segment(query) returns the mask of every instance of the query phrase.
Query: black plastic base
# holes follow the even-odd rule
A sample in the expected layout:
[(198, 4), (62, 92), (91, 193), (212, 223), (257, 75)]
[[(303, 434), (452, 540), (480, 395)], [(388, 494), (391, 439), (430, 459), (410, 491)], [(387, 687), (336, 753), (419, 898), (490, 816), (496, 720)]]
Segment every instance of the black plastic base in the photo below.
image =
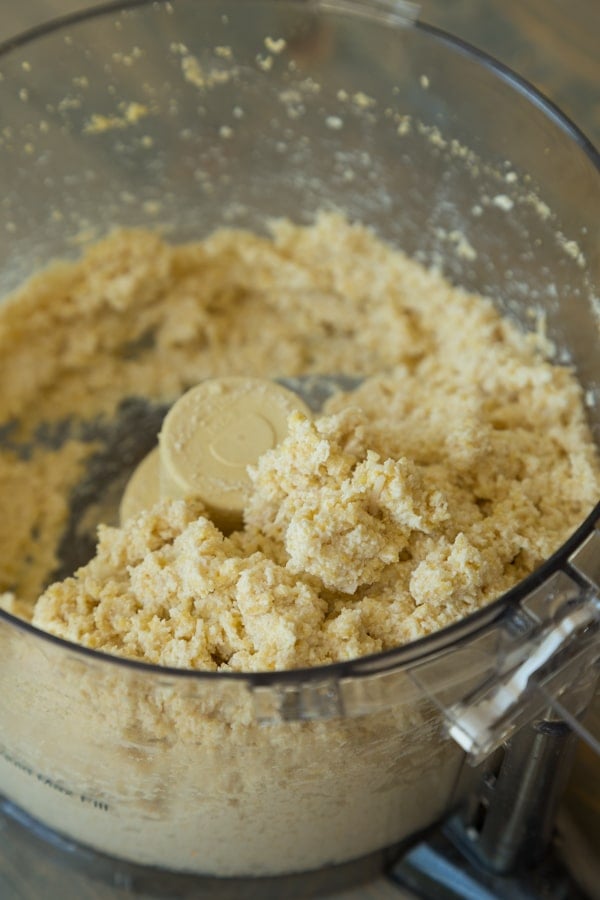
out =
[(415, 845), (402, 855), (390, 868), (389, 875), (392, 880), (412, 891), (423, 900), (590, 900), (589, 896), (580, 890), (568, 871), (558, 860), (556, 854), (549, 852), (535, 867), (514, 875), (498, 875), (485, 869), (460, 849), (462, 838), (459, 825), (449, 823)]
[[(380, 876), (398, 854), (398, 849), (382, 851), (343, 865), (334, 865), (318, 871), (277, 877), (228, 879), (200, 876), (135, 865), (97, 852), (50, 830), (0, 796), (0, 857), (5, 854), (12, 864), (13, 874), (0, 872), (0, 899), (5, 900), (38, 897), (47, 900), (80, 900), (91, 896), (104, 898), (138, 896), (175, 900), (300, 900), (316, 897), (324, 898), (332, 893), (364, 885)], [(98, 883), (98, 892), (89, 893), (89, 879)], [(25, 891), (18, 887), (24, 881), (28, 882)], [(100, 890), (100, 885), (106, 885), (105, 891)]]
[(168, 900), (308, 900), (350, 889), (359, 890), (363, 885), (366, 897), (369, 893), (368, 884), (386, 873), (390, 882), (425, 900), (598, 900), (579, 888), (556, 854), (551, 852), (533, 869), (515, 875), (498, 875), (488, 871), (463, 851), (465, 836), (457, 819), (427, 833), (416, 843), (387, 849), (352, 862), (302, 874), (260, 878), (235, 878), (227, 879), (173, 872), (134, 864), (108, 856), (60, 835), (44, 826), (0, 796), (0, 900), (84, 900), (119, 900), (130, 897), (154, 898)]

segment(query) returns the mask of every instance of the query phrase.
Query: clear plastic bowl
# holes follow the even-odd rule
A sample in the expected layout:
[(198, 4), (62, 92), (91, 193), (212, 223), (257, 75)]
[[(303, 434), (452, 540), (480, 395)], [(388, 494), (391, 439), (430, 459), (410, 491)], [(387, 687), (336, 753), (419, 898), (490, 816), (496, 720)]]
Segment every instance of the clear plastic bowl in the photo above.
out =
[[(0, 138), (1, 227), (0, 292), (3, 296), (51, 259), (77, 256), (83, 243), (119, 226), (165, 226), (174, 241), (202, 237), (222, 224), (261, 230), (274, 215), (309, 223), (319, 209), (341, 210), (426, 264), (439, 264), (452, 281), (492, 297), (502, 311), (531, 328), (531, 306), (546, 313), (548, 334), (560, 347), (560, 359), (574, 364), (587, 393), (593, 433), (600, 429), (598, 327), (598, 158), (585, 139), (555, 108), (513, 75), (469, 47), (423, 24), (406, 22), (386, 4), (273, 0), (181, 0), (171, 3), (133, 3), (81, 15), (5, 45), (0, 52), (0, 100), (4, 123)], [(5, 805), (21, 809), (54, 832), (115, 858), (180, 872), (225, 877), (301, 872), (357, 858), (405, 840), (448, 813), (461, 800), (464, 753), (445, 731), (443, 713), (485, 680), (496, 678), (516, 637), (511, 625), (533, 590), (553, 579), (595, 534), (599, 505), (569, 542), (537, 572), (494, 604), (454, 627), (390, 653), (314, 670), (246, 676), (163, 670), (76, 648), (0, 611), (0, 789)], [(580, 654), (566, 681), (589, 685)], [(557, 611), (549, 592), (542, 591), (541, 626)], [(461, 233), (477, 255), (458, 253), (451, 233)], [(534, 715), (530, 704), (519, 715)]]

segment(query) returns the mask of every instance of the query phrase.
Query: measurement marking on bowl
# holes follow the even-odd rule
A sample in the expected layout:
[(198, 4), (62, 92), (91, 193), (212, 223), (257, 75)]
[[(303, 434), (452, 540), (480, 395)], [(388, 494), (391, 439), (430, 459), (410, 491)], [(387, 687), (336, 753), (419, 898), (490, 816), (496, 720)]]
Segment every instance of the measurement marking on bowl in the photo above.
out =
[(5, 747), (0, 746), (0, 756), (13, 766), (25, 774), (35, 779), (43, 785), (50, 788), (63, 796), (70, 797), (94, 808), (100, 811), (108, 812), (110, 808), (106, 802), (93, 797), (68, 786), (37, 770), (21, 760), (12, 755)]

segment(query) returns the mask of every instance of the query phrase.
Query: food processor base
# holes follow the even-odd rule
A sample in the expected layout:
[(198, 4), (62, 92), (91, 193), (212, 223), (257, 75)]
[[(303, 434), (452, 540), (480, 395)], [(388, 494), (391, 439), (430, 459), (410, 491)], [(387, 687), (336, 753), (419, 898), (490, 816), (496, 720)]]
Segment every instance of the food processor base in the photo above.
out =
[[(414, 896), (428, 900), (580, 900), (590, 900), (590, 896), (578, 887), (552, 847), (534, 869), (505, 876), (491, 873), (468, 858), (461, 848), (465, 838), (462, 823), (455, 818), (427, 835), (408, 849), (391, 848), (350, 863), (300, 875), (251, 879), (229, 879), (203, 878), (134, 865), (103, 855), (54, 833), (0, 797), (0, 837), (17, 868), (29, 867), (28, 886), (42, 888), (47, 899), (80, 900), (82, 886), (88, 896), (90, 882), (98, 885), (99, 897), (141, 897), (225, 900), (267, 900), (323, 898), (353, 888), (353, 893), (365, 890), (365, 896), (378, 896), (375, 884), (383, 884), (382, 873), (386, 871), (388, 883), (398, 889), (398, 897)], [(0, 896), (5, 900), (23, 896), (13, 892), (9, 876), (0, 874)]]
[(534, 868), (516, 872), (510, 875), (499, 875), (489, 871), (462, 852), (461, 845), (464, 841), (464, 826), (455, 820), (451, 821), (413, 847), (394, 864), (389, 873), (391, 879), (400, 885), (413, 891), (424, 900), (512, 900), (590, 900), (589, 896), (579, 888), (566, 868), (551, 849)]
[[(306, 900), (328, 897), (350, 889), (359, 892), (381, 876), (398, 856), (398, 847), (386, 849), (345, 864), (335, 865), (316, 871), (283, 876), (248, 878), (220, 878), (194, 875), (132, 864), (103, 854), (58, 834), (44, 826), (0, 795), (0, 839), (2, 850), (10, 856), (16, 870), (27, 871), (27, 896), (42, 896), (47, 900), (79, 900), (83, 897), (115, 898), (136, 897), (163, 900), (261, 900)], [(16, 885), (16, 893), (0, 867), (0, 899), (5, 900), (20, 900), (24, 896)], [(91, 886), (97, 884), (98, 896)]]
[(575, 736), (566, 723), (549, 716), (527, 724), (507, 742), (499, 758), (492, 759), (470, 796), (469, 802), (400, 856), (390, 869), (390, 877), (426, 900), (564, 900), (594, 899), (580, 889), (563, 860), (556, 841), (557, 811), (571, 765)]

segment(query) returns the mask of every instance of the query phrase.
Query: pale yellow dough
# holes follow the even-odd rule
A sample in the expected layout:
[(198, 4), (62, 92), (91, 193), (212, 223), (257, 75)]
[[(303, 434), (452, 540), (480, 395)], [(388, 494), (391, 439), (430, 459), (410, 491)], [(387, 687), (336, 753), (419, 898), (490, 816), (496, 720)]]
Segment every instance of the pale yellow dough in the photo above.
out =
[[(82, 418), (110, 412), (123, 397), (139, 394), (170, 401), (204, 377), (235, 374), (271, 377), (317, 372), (359, 374), (366, 380), (354, 392), (336, 394), (315, 422), (294, 413), (286, 441), (263, 456), (251, 473), (253, 486), (242, 530), (225, 538), (196, 503), (181, 501), (162, 503), (119, 528), (101, 527), (97, 555), (72, 578), (47, 588), (33, 608), (33, 624), (88, 647), (164, 665), (218, 670), (254, 671), (313, 666), (389, 649), (449, 624), (496, 598), (553, 553), (590, 510), (600, 491), (600, 466), (584, 414), (581, 390), (569, 369), (548, 363), (543, 339), (521, 333), (484, 299), (461, 291), (377, 239), (369, 230), (325, 214), (311, 228), (278, 222), (270, 240), (243, 232), (220, 231), (201, 244), (171, 248), (149, 233), (119, 232), (91, 250), (82, 262), (38, 276), (4, 312), (0, 326), (0, 358), (15, 376), (13, 393), (4, 400), (3, 418), (18, 417), (22, 434), (29, 435), (49, 408), (55, 418), (75, 413)], [(5, 606), (26, 616), (36, 595), (15, 562), (11, 534), (4, 535), (0, 556), (14, 561), (2, 587), (14, 591)], [(48, 574), (49, 548), (60, 535), (55, 516), (29, 550), (39, 563), (39, 585)], [(11, 505), (29, 495), (7, 453), (1, 465), (15, 476)], [(35, 497), (26, 502), (25, 519), (34, 517)], [(75, 452), (67, 470), (76, 482)], [(63, 497), (66, 478), (53, 479)]]

